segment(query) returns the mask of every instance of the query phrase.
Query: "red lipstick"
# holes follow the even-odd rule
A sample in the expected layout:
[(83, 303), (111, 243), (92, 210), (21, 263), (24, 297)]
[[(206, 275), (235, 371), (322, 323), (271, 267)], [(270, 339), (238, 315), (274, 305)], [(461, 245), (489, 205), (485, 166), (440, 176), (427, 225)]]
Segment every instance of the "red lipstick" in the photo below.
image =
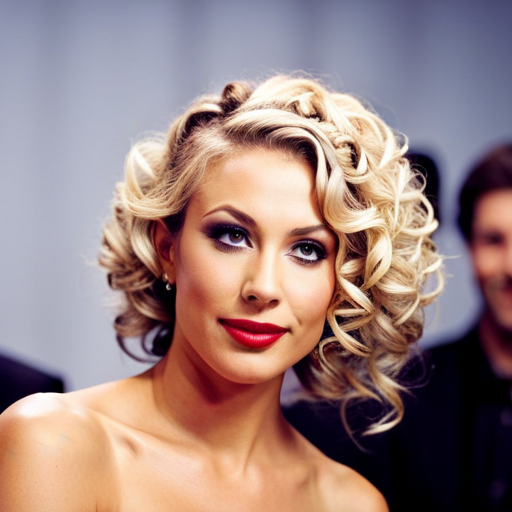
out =
[(274, 343), (289, 330), (288, 329), (269, 323), (262, 323), (241, 319), (220, 319), (219, 321), (232, 338), (240, 344), (248, 348), (258, 349), (267, 347)]

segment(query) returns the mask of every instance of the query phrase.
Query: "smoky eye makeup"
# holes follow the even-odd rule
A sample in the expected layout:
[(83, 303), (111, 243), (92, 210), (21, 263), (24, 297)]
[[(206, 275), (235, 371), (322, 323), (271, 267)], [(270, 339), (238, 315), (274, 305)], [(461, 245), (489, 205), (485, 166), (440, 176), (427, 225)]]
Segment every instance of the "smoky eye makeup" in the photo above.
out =
[(228, 252), (240, 250), (252, 247), (247, 230), (236, 224), (220, 222), (222, 223), (213, 223), (207, 226), (206, 225), (205, 233), (208, 238), (212, 240), (219, 249)]
[(306, 240), (301, 240), (293, 244), (293, 245), (288, 254), (300, 263), (306, 265), (313, 265), (318, 263), (326, 258), (328, 254), (327, 249), (318, 241), (308, 239)]
[[(239, 223), (220, 220), (216, 221), (213, 220), (204, 227), (204, 233), (207, 238), (211, 240), (218, 249), (224, 252), (232, 252), (243, 251), (254, 247), (249, 230), (245, 226), (241, 226)], [(318, 239), (306, 237), (302, 238), (297, 238), (291, 242), (285, 254), (291, 258), (297, 263), (304, 266), (313, 266), (318, 264), (323, 260), (327, 258), (329, 254), (329, 249)]]

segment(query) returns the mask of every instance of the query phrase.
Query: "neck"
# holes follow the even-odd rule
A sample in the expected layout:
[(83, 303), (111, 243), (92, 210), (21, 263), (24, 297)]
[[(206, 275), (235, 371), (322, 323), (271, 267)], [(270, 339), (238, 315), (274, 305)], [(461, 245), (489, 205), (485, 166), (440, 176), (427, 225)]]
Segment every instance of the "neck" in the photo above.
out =
[(495, 373), (500, 376), (507, 378), (512, 378), (512, 332), (502, 329), (495, 321), (489, 311), (485, 311), (479, 325), (479, 331), (480, 337), (484, 351)]
[(280, 444), (281, 450), (289, 437), (288, 425), (282, 417), (279, 400), (281, 386), (283, 377), (279, 376), (270, 381), (256, 384), (240, 384), (228, 381), (209, 368), (199, 367), (178, 349), (172, 346), (168, 354), (153, 370), (153, 391), (157, 407), (166, 424), (170, 436), (178, 434), (181, 439), (187, 439), (196, 446), (233, 458), (246, 459), (260, 449), (267, 451)]

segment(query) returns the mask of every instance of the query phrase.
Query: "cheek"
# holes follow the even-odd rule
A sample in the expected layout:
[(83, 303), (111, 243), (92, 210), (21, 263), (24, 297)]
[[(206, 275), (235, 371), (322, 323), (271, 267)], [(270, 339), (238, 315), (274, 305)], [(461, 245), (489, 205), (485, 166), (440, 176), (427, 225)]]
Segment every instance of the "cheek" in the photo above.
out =
[(205, 251), (204, 247), (195, 248), (188, 246), (190, 250), (182, 251), (177, 260), (176, 280), (178, 299), (200, 307), (212, 307), (221, 300), (237, 294), (237, 287), (236, 268), (232, 265), (227, 265), (223, 255)]
[(297, 279), (295, 283), (300, 283), (300, 286), (295, 286), (293, 292), (291, 289), (289, 294), (294, 309), (301, 312), (299, 316), (305, 325), (310, 325), (312, 329), (322, 331), (325, 321), (327, 310), (331, 302), (334, 289), (334, 272), (327, 273), (318, 273), (308, 278)]
[(483, 248), (476, 248), (472, 250), (472, 261), (475, 274), (478, 280), (486, 279), (500, 273), (499, 264), (499, 256), (496, 250), (492, 250)]

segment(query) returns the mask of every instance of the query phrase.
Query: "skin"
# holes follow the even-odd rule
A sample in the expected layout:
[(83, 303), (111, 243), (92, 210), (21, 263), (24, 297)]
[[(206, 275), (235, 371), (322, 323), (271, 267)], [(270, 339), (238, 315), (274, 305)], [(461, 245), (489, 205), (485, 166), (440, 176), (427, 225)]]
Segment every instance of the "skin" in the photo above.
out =
[(475, 275), (483, 295), (485, 306), (484, 313), (480, 325), (480, 331), (484, 349), (497, 373), (512, 377), (512, 188), (488, 192), (479, 199), (475, 206), (472, 230), (472, 236), (469, 247)]
[[(324, 225), (315, 200), (312, 169), (305, 163), (276, 152), (254, 150), (233, 156), (209, 171), (209, 177), (191, 200), (181, 233), (174, 239), (160, 223), (155, 230), (154, 241), (164, 271), (177, 288), (176, 325), (171, 350), (155, 367), (139, 376), (64, 395), (37, 395), (20, 401), (0, 416), (0, 509), (5, 512), (144, 511), (152, 512), (187, 511), (362, 511), (379, 512), (388, 510), (384, 499), (374, 487), (356, 472), (325, 457), (286, 422), (280, 412), (279, 393), (285, 370), (312, 350), (319, 338), (334, 286), (335, 237)], [(274, 344), (263, 349), (247, 349), (234, 340), (218, 320), (222, 318), (241, 318), (281, 325), (287, 332)], [(238, 229), (219, 230), (218, 225), (238, 225)], [(312, 247), (323, 247), (322, 259)]]

